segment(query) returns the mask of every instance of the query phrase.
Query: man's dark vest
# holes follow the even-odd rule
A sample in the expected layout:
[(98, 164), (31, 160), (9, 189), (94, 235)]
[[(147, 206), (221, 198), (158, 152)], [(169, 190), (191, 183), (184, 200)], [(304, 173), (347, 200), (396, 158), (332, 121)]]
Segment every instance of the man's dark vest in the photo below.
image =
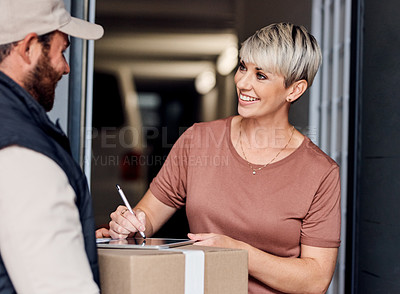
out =
[[(86, 252), (93, 274), (95, 280), (99, 285), (99, 279), (97, 255), (94, 230), (95, 230), (92, 208), (92, 202), (86, 179), (79, 166), (73, 159), (71, 155), (69, 141), (59, 126), (52, 123), (43, 108), (26, 91), (7, 76), (0, 71), (0, 149), (13, 145), (18, 145), (42, 153), (56, 162), (65, 172), (76, 195), (76, 205), (79, 211), (80, 218), (84, 239)], [(16, 293), (3, 262), (0, 251), (0, 293), (5, 294), (12, 293)], [(1, 224), (2, 226), (11, 224)]]

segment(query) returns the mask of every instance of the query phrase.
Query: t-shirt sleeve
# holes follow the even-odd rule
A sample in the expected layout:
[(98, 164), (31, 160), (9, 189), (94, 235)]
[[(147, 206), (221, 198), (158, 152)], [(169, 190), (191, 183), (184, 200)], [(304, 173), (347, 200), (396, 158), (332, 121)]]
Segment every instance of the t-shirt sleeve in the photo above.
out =
[(340, 205), (340, 183), (339, 168), (337, 165), (333, 165), (323, 177), (307, 214), (303, 221), (301, 235), (301, 244), (318, 247), (332, 248), (339, 247), (340, 243), (340, 222), (341, 218)]
[(186, 201), (187, 183), (188, 162), (190, 159), (189, 155), (193, 137), (193, 126), (183, 133), (174, 145), (162, 167), (157, 175), (152, 181), (150, 185), (150, 190), (157, 199), (169, 206), (176, 208), (180, 208), (185, 205)]

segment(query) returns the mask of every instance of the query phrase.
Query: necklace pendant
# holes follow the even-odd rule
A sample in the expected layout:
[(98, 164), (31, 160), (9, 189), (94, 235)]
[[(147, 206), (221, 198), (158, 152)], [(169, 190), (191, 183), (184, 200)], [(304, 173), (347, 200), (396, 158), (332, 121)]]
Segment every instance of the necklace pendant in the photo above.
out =
[(256, 173), (256, 171), (254, 169), (252, 173), (253, 173), (254, 176)]

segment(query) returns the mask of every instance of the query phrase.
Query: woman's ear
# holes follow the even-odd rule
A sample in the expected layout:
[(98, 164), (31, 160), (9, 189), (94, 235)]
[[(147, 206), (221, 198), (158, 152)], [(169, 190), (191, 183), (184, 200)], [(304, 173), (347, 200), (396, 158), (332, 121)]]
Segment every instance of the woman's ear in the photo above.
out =
[(23, 60), (25, 62), (28, 64), (32, 64), (32, 59), (35, 55), (37, 49), (41, 50), (41, 46), (39, 43), (37, 37), (39, 36), (35, 33), (30, 33), (22, 40), (18, 43), (17, 47), (17, 51), (19, 55)]
[(308, 84), (306, 80), (301, 80), (294, 82), (289, 88), (290, 90), (288, 95), (286, 99), (287, 101), (287, 102), (291, 103), (295, 101), (302, 96), (303, 93), (307, 90), (308, 86)]

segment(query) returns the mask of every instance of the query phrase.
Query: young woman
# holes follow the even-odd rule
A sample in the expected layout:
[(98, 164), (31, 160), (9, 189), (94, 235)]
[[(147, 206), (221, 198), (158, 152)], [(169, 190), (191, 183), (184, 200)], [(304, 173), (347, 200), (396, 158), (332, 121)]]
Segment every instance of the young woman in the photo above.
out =
[(97, 232), (98, 236), (110, 236), (114, 238), (124, 238), (138, 231), (144, 231), (149, 237), (161, 227), (176, 210), (185, 206), (191, 232), (188, 236), (200, 245), (247, 249), (249, 256), (249, 293), (324, 293), (328, 287), (334, 272), (340, 240), (340, 178), (337, 164), (290, 124), (288, 117), (291, 104), (298, 99), (312, 83), (321, 62), (320, 49), (314, 37), (307, 32), (305, 28), (287, 23), (278, 23), (262, 28), (244, 42), (240, 51), (240, 62), (235, 78), (238, 97), (238, 115), (211, 122), (195, 124), (178, 139), (158, 175), (153, 180), (148, 191), (135, 208), (136, 218), (122, 205), (112, 212), (109, 232), (102, 230)]

